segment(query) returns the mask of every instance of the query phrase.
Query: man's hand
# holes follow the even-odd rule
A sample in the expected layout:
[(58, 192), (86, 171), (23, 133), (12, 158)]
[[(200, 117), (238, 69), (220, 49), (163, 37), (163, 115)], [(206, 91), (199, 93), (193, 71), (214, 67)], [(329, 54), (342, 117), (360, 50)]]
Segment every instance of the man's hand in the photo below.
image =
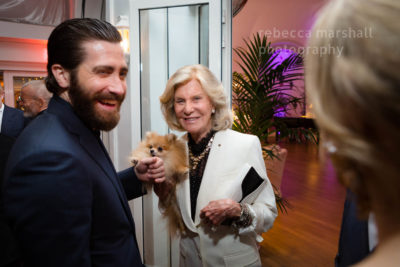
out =
[(162, 159), (157, 157), (148, 157), (150, 158), (145, 158), (139, 161), (135, 168), (134, 169), (137, 176), (139, 180), (143, 182), (158, 183), (162, 183), (165, 179), (165, 175), (164, 164)]

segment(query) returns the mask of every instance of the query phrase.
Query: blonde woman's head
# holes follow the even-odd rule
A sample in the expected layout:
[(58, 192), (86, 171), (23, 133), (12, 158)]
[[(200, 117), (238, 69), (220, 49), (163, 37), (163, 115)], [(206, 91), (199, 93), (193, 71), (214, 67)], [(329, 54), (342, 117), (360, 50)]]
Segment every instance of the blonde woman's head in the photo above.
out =
[(341, 51), (341, 53), (313, 54), (310, 49), (306, 57), (306, 88), (308, 97), (311, 101), (318, 125), (326, 145), (330, 147), (335, 165), (344, 184), (357, 194), (361, 208), (367, 212), (378, 200), (385, 210), (399, 210), (400, 206), (400, 85), (400, 26), (399, 22), (400, 12), (400, 1), (394, 0), (334, 0), (324, 7), (315, 23), (309, 44), (310, 48), (329, 48), (332, 51)]
[(186, 131), (179, 122), (175, 113), (174, 105), (175, 99), (175, 93), (178, 88), (187, 84), (192, 80), (196, 80), (209, 98), (214, 109), (215, 109), (212, 113), (211, 119), (212, 123), (212, 129), (216, 131), (230, 128), (232, 124), (232, 118), (231, 113), (228, 107), (227, 100), (222, 84), (208, 68), (202, 65), (189, 65), (180, 68), (171, 76), (167, 83), (164, 93), (160, 96), (161, 109), (167, 123), (171, 129), (182, 131)]

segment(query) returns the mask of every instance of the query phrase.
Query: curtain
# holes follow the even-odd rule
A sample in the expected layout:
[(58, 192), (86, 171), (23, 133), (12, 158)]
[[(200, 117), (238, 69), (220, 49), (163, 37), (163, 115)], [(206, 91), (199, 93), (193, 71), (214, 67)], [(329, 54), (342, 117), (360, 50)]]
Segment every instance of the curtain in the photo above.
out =
[(22, 23), (35, 24), (40, 25), (55, 26), (65, 20), (73, 17), (74, 13), (74, 0), (1, 0), (0, 3), (0, 20)]

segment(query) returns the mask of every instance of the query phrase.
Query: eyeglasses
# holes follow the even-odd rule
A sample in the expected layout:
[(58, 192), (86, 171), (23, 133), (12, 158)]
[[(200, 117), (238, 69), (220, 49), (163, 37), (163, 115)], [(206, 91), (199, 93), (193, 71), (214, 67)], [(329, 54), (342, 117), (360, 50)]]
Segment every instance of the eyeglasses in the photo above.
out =
[(17, 99), (17, 103), (22, 103), (26, 102), (28, 100), (33, 99), (29, 97), (25, 97), (25, 101), (23, 100), (20, 94)]

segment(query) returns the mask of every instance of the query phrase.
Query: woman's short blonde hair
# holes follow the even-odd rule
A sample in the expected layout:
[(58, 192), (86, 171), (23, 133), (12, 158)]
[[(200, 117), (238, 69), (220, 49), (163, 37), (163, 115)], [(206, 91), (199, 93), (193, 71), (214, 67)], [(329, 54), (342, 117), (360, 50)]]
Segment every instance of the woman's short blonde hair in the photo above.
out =
[[(307, 97), (311, 100), (313, 112), (322, 135), (330, 146), (336, 168), (345, 185), (355, 192), (361, 204), (364, 214), (369, 210), (371, 199), (380, 201), (390, 213), (398, 213), (400, 202), (400, 65), (400, 0), (334, 0), (324, 7), (319, 15), (312, 32), (306, 57), (306, 85)], [(314, 49), (327, 52), (327, 54), (313, 53)]]
[(174, 108), (174, 98), (177, 88), (186, 84), (194, 79), (198, 81), (204, 91), (208, 96), (215, 109), (215, 113), (212, 116), (212, 129), (216, 131), (227, 129), (232, 126), (232, 116), (227, 103), (227, 99), (222, 84), (208, 68), (202, 65), (190, 65), (179, 68), (168, 80), (164, 93), (160, 97), (161, 109), (167, 123), (171, 129), (182, 131), (186, 131), (180, 124), (177, 119)]

